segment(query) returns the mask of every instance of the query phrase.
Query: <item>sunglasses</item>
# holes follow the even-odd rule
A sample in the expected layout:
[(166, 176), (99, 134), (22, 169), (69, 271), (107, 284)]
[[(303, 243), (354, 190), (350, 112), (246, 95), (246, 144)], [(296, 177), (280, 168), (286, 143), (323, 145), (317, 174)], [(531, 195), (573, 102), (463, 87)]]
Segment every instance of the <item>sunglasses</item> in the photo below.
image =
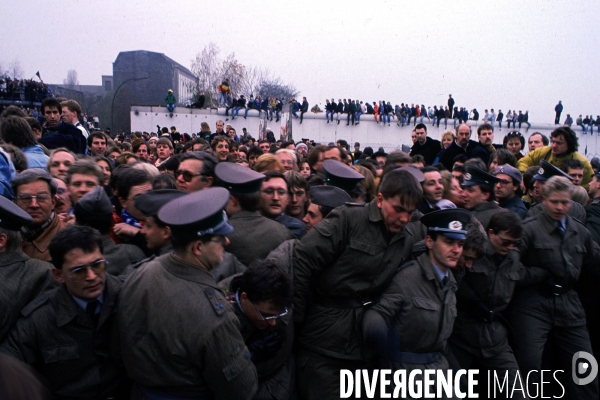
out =
[(200, 176), (203, 174), (199, 173), (195, 174), (186, 170), (176, 170), (174, 174), (176, 179), (177, 178), (180, 176), (178, 175), (182, 175), (184, 181), (189, 183), (190, 182), (192, 181), (194, 177)]

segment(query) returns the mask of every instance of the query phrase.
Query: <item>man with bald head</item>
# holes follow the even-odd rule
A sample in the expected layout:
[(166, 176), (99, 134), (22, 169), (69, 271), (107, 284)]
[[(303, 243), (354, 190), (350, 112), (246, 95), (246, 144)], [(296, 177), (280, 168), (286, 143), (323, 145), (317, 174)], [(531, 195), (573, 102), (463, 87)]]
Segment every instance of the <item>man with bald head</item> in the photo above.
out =
[(477, 145), (477, 142), (470, 140), (471, 136), (471, 127), (466, 124), (460, 124), (456, 130), (456, 138), (454, 142), (440, 154), (439, 162), (443, 164), (445, 168), (452, 171), (453, 161), (455, 157), (463, 154), (470, 158), (473, 150)]

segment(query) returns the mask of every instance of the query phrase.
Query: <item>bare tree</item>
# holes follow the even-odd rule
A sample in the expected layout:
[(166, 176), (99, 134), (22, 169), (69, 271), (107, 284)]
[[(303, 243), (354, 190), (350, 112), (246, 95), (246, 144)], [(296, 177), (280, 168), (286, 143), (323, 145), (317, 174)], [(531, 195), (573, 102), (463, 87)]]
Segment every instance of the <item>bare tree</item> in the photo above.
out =
[(13, 78), (11, 79), (21, 79), (23, 76), (23, 70), (21, 66), (20, 62), (21, 61), (15, 60), (10, 63), (8, 67), (7, 74)]
[(63, 80), (63, 84), (67, 86), (74, 86), (79, 85), (78, 76), (77, 71), (72, 69), (67, 71), (67, 78)]
[(213, 105), (218, 97), (218, 86), (224, 79), (228, 79), (232, 94), (239, 96), (243, 94), (247, 95), (254, 94), (281, 97), (289, 97), (297, 95), (298, 91), (293, 86), (283, 84), (279, 77), (273, 77), (269, 70), (256, 67), (246, 66), (237, 60), (233, 52), (223, 59), (219, 58), (220, 49), (212, 41), (192, 60), (191, 71), (198, 77), (192, 88), (196, 99), (201, 90), (205, 94), (206, 104)]

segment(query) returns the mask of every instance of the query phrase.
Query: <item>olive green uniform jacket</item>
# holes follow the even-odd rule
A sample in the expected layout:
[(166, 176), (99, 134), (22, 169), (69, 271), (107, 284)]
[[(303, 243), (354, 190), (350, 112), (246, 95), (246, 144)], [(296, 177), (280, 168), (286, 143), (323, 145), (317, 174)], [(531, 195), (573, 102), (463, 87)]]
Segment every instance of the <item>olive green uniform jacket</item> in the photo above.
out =
[(252, 359), (257, 370), (259, 382), (259, 388), (253, 400), (265, 399), (288, 400), (294, 398), (295, 382), (295, 364), (292, 352), (294, 336), (293, 311), (290, 307), (288, 314), (277, 319), (275, 326), (270, 326), (265, 329), (259, 329), (248, 319), (234, 297), (239, 286), (238, 280), (239, 274), (219, 282), (219, 286), (224, 290), (240, 323), (240, 331), (246, 344), (252, 355)]
[(425, 227), (419, 222), (408, 223), (400, 232), (394, 235), (389, 234), (377, 203), (375, 199), (370, 203), (359, 205), (344, 205), (333, 210), (327, 217), (310, 230), (304, 238), (295, 245), (293, 257), (294, 289), (294, 312), (296, 321), (304, 321), (298, 340), (301, 346), (310, 351), (338, 359), (364, 360), (361, 338), (361, 321), (366, 307), (335, 307), (336, 303), (376, 301), (390, 282), (398, 267), (411, 258), (412, 245), (425, 237)]
[(448, 276), (448, 281), (445, 286), (437, 275), (428, 254), (422, 254), (415, 259), (402, 266), (393, 278), (392, 282), (382, 295), (380, 302), (372, 307), (368, 312), (377, 312), (386, 320), (388, 325), (395, 334), (391, 340), (398, 340), (399, 350), (403, 353), (439, 353), (430, 363), (419, 364), (392, 358), (379, 360), (380, 368), (406, 369), (407, 377), (412, 369), (435, 369), (448, 370), (448, 362), (441, 353), (445, 349), (447, 341), (452, 332), (454, 321), (457, 315), (456, 302), (456, 296), (457, 284), (450, 270)]
[(0, 253), (0, 343), (2, 343), (16, 322), (22, 309), (44, 291), (56, 287), (58, 284), (51, 273), (52, 265), (43, 261), (30, 258), (20, 250)]
[(515, 292), (511, 306), (511, 311), (520, 312), (535, 317), (559, 327), (581, 326), (586, 324), (585, 314), (577, 293), (572, 287), (578, 279), (582, 268), (588, 268), (597, 275), (600, 269), (600, 247), (594, 242), (590, 233), (583, 224), (567, 215), (566, 219), (567, 223), (564, 239), (555, 222), (544, 212), (523, 221), (523, 235), (518, 250), (522, 262), (525, 266), (525, 273), (529, 272), (527, 267), (539, 267), (545, 271), (554, 283), (561, 285), (566, 292), (559, 296), (552, 295), (550, 283), (546, 280), (539, 283), (534, 283), (523, 289), (519, 289)]
[(135, 245), (123, 244), (116, 245), (110, 237), (106, 237), (102, 239), (103, 245), (103, 253), (104, 257), (108, 262), (106, 269), (107, 272), (112, 275), (117, 276), (122, 274), (130, 264), (134, 263), (146, 258), (145, 253)]
[(123, 358), (128, 374), (137, 385), (148, 390), (166, 395), (182, 397), (201, 397), (232, 400), (252, 398), (257, 389), (257, 373), (239, 330), (239, 322), (231, 306), (222, 293), (210, 272), (185, 263), (170, 253), (150, 260), (139, 266), (127, 279), (123, 287), (118, 315)]
[(492, 251), (488, 252), (474, 262), (472, 268), (465, 271), (457, 292), (458, 312), (450, 342), (476, 356), (488, 358), (507, 350), (509, 328), (502, 313), (508, 306), (517, 284), (521, 278), (522, 265), (517, 252), (511, 252), (501, 260)]
[(29, 364), (38, 371), (53, 394), (59, 399), (105, 399), (111, 397), (122, 399), (129, 394), (128, 381), (124, 368), (118, 357), (118, 338), (115, 323), (121, 281), (117, 278), (107, 274), (103, 305), (97, 324), (75, 301), (64, 285), (60, 286), (36, 299), (23, 309), (20, 318), (5, 342), (1, 345), (0, 350)]
[(229, 218), (228, 222), (234, 228), (234, 232), (228, 236), (230, 243), (226, 248), (227, 252), (231, 253), (236, 256), (241, 263), (247, 266), (254, 260), (265, 258), (268, 254), (286, 240), (295, 238), (290, 230), (280, 223), (263, 216), (257, 211), (253, 212), (247, 211), (240, 211)]
[(483, 228), (487, 231), (487, 227), (492, 216), (499, 211), (504, 210), (500, 206), (493, 201), (487, 201), (479, 204), (471, 210), (474, 214), (473, 216), (477, 218), (478, 221), (482, 224)]

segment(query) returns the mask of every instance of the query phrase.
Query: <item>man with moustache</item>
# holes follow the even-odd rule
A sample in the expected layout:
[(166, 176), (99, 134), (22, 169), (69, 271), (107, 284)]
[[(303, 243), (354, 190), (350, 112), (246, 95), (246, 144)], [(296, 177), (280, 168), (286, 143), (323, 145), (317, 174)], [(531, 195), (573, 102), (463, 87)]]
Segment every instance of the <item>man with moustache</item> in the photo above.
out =
[(473, 150), (470, 157), (475, 158), (480, 158), (487, 166), (489, 163), (489, 159), (491, 154), (496, 150), (492, 143), (494, 138), (494, 129), (492, 125), (488, 123), (485, 123), (478, 127), (477, 131), (479, 143)]
[(470, 158), (474, 148), (477, 146), (477, 142), (470, 140), (471, 134), (471, 129), (469, 125), (465, 124), (458, 125), (456, 132), (456, 138), (454, 142), (440, 154), (439, 162), (442, 163), (447, 170), (451, 171), (455, 157), (463, 154)]
[(295, 218), (289, 216), (284, 213), (289, 202), (289, 187), (284, 175), (278, 171), (266, 171), (264, 174), (266, 178), (262, 183), (259, 210), (262, 215), (278, 222), (287, 227), (298, 240), (303, 237), (306, 232), (306, 228), (304, 223)]

